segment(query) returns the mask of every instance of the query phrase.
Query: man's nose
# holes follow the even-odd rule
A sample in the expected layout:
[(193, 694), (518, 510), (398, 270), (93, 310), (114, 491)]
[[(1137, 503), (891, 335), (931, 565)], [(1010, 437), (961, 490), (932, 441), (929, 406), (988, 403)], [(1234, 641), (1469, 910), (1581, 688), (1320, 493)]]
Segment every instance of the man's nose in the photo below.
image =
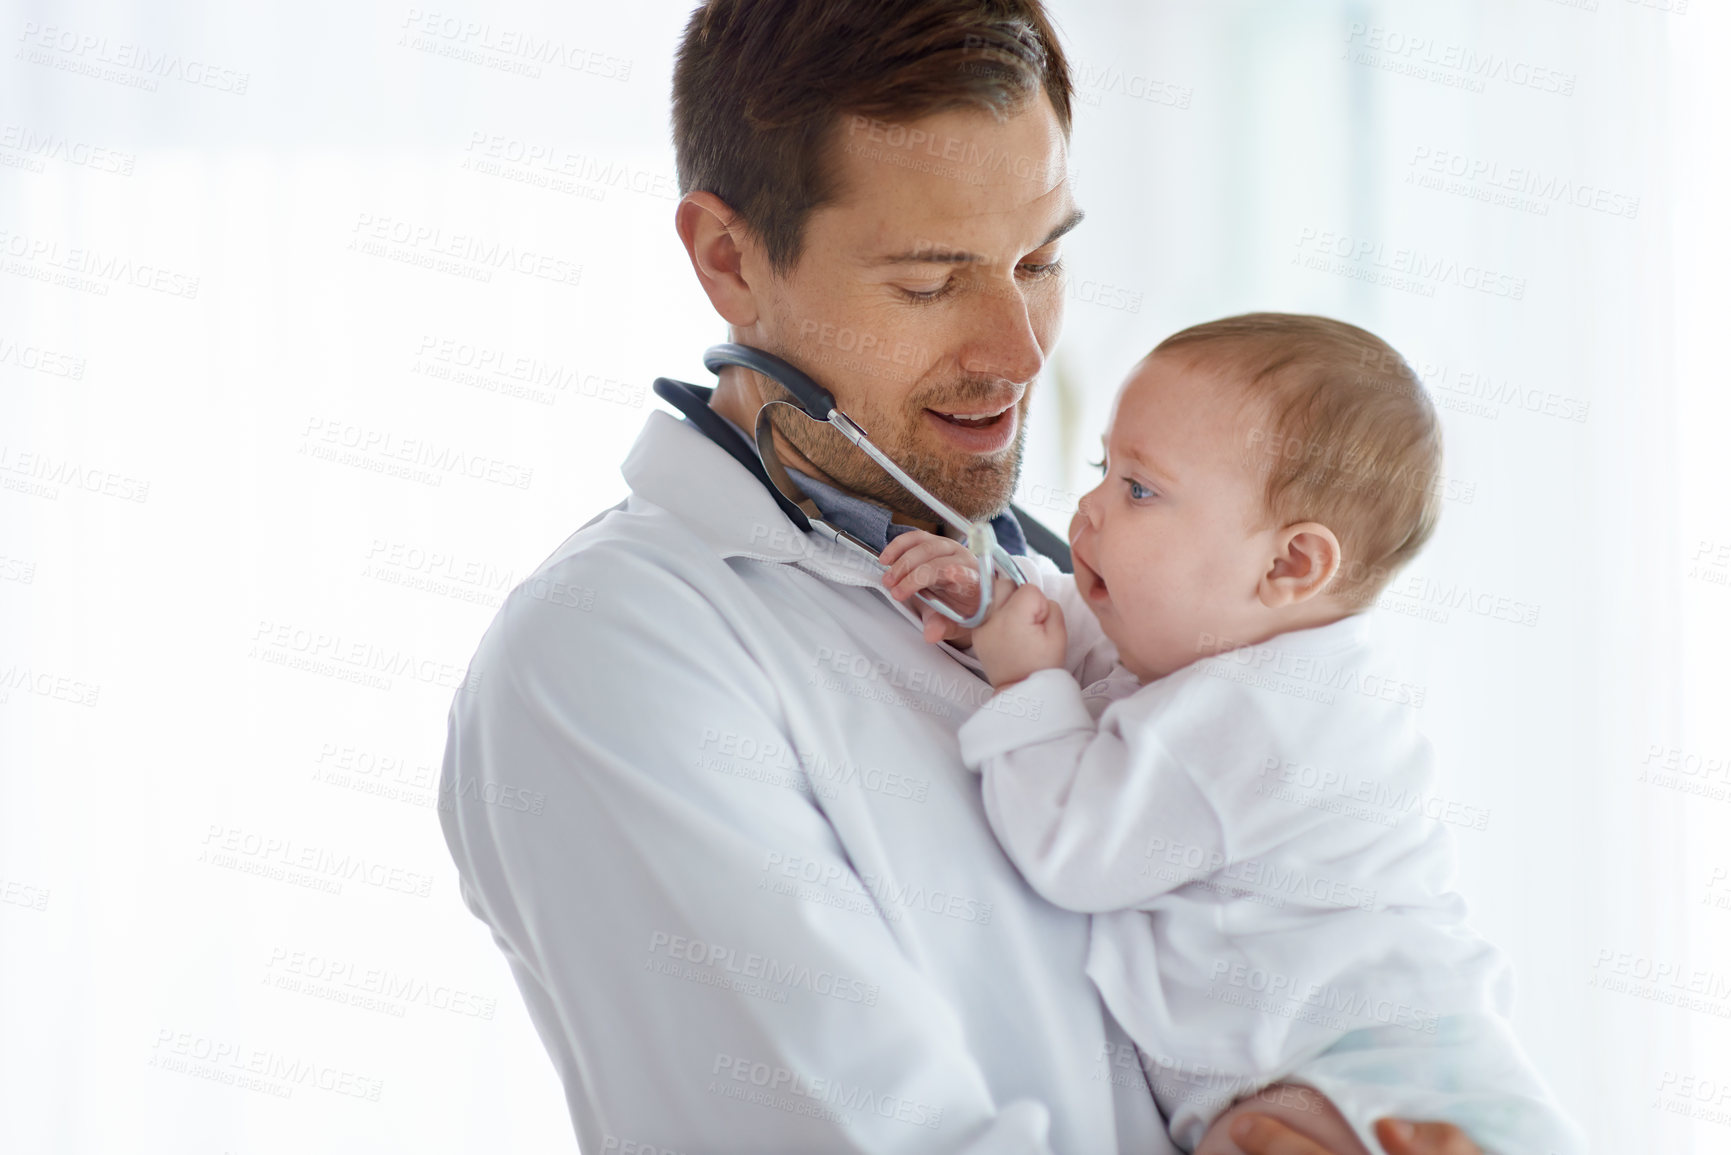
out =
[(974, 295), (972, 308), (964, 321), (970, 338), (962, 352), (961, 367), (965, 373), (1022, 383), (1032, 383), (1043, 365), (1045, 355), (1033, 327), (1027, 301), (1019, 286), (1007, 287), (994, 284), (989, 290)]

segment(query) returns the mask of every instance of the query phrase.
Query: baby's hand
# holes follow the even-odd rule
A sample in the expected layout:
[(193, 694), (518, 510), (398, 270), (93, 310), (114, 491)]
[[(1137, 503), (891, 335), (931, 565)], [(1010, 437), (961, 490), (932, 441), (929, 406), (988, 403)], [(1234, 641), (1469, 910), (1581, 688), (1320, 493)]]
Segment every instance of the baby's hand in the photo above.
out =
[[(961, 542), (918, 530), (909, 530), (892, 539), (880, 554), (880, 562), (889, 567), (881, 579), (893, 598), (904, 602), (922, 589), (966, 616), (978, 609), (980, 595), (979, 562)], [(963, 648), (971, 643), (971, 632), (923, 604), (919, 609), (922, 617), (925, 641), (934, 643), (947, 640)]]
[(986, 621), (974, 630), (973, 649), (994, 689), (1000, 690), (1040, 669), (1064, 668), (1067, 633), (1061, 608), (1031, 582), (1018, 587), (1000, 578), (994, 588), (994, 608)]

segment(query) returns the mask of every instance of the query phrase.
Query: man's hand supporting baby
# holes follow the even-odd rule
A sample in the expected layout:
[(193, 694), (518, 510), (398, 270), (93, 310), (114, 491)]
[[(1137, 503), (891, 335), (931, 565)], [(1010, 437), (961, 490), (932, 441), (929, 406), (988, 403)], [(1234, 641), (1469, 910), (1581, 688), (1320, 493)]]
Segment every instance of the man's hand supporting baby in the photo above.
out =
[[(1063, 669), (1067, 637), (1062, 611), (1032, 582), (1017, 586), (1007, 578), (997, 577), (993, 592), (994, 609), (985, 623), (969, 631), (927, 607), (921, 607), (925, 639), (930, 642), (948, 641), (964, 649), (971, 646), (993, 688), (1000, 691), (1041, 669)], [(888, 568), (882, 579), (892, 597), (904, 601), (922, 590), (961, 612), (972, 613), (979, 605), (978, 562), (961, 542), (914, 529), (896, 536), (883, 550), (880, 559)]]

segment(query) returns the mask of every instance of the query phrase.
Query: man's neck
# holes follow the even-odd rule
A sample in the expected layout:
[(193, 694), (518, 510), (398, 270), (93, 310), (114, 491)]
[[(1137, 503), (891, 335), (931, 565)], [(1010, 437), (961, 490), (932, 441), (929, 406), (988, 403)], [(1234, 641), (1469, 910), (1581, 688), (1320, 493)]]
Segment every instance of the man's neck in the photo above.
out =
[[(755, 373), (738, 366), (724, 366), (719, 373), (720, 380), (710, 399), (709, 407), (754, 437), (757, 415), (763, 404), (760, 380)], [(771, 443), (785, 468), (802, 474), (862, 500), (880, 504), (872, 498), (857, 493), (816, 466), (785, 439), (771, 423)], [(891, 509), (891, 524), (907, 525), (941, 535), (950, 535), (946, 523), (933, 519), (924, 519)]]

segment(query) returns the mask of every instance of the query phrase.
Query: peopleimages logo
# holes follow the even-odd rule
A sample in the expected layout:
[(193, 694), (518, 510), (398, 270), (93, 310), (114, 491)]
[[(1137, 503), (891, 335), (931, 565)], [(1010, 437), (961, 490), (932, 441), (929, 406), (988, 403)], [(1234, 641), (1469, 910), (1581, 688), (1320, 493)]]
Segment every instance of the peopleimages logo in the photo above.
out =
[(34, 171), (42, 171), (44, 161), (52, 160), (88, 170), (130, 177), (136, 164), (136, 154), (95, 145), (56, 132), (39, 130), (16, 123), (0, 124), (0, 153), (12, 153), (32, 163)]
[(1379, 240), (1333, 231), (1306, 227), (1301, 229), (1292, 263), (1433, 297), (1436, 285), (1449, 285), (1515, 301), (1524, 300), (1527, 278), (1451, 258), (1433, 255), (1412, 247), (1390, 247)]
[(82, 380), (86, 365), (85, 358), (21, 342), (0, 333), (0, 366), (9, 365), (21, 369), (73, 380)]
[(62, 246), (58, 240), (0, 228), (0, 257), (8, 258), (5, 271), (43, 281), (58, 281), (76, 289), (106, 296), (111, 285), (122, 284), (188, 300), (197, 299), (201, 278), (184, 271), (145, 262), (138, 262), (126, 256), (93, 248)]
[(757, 888), (801, 898), (800, 885), (815, 889), (815, 895), (857, 896), (867, 901), (863, 907), (894, 923), (906, 908), (985, 926), (991, 922), (995, 904), (920, 883), (893, 878), (877, 871), (844, 867), (841, 863), (768, 850)]
[[(1341, 690), (1397, 704), (1421, 709), (1426, 697), (1426, 687), (1336, 662), (1325, 656), (1308, 655), (1264, 644), (1246, 645), (1205, 632), (1199, 635), (1196, 652), (1208, 656), (1197, 666), (1201, 673), (1325, 702), (1333, 702), (1331, 691)], [(1249, 677), (1235, 676), (1241, 671)]]
[(1452, 43), (1440, 42), (1429, 36), (1416, 35), (1376, 25), (1355, 22), (1349, 25), (1344, 56), (1354, 62), (1476, 92), (1484, 92), (1487, 81), (1498, 81), (1555, 95), (1570, 96), (1574, 91), (1577, 77), (1573, 74), (1519, 60), (1500, 53)]
[(1010, 153), (994, 146), (982, 148), (978, 141), (860, 115), (849, 116), (845, 152), (906, 167), (961, 179), (971, 184), (984, 183), (990, 173), (1036, 181), (1055, 181), (1063, 176), (1066, 157)]
[(1417, 145), (1410, 160), (1406, 182), (1441, 191), (1447, 191), (1547, 216), (1552, 203), (1564, 203), (1612, 216), (1634, 219), (1639, 211), (1640, 198), (1589, 183), (1573, 180), (1529, 166), (1507, 165), (1500, 161), (1471, 156), (1441, 148)]
[(307, 1087), (377, 1103), (382, 1095), (382, 1080), (309, 1060), (303, 1057), (195, 1033), (163, 1028), (158, 1031), (149, 1063), (153, 1068), (262, 1091), (288, 1099), (297, 1088)]
[(717, 1052), (710, 1074), (758, 1089), (764, 1097), (760, 1099), (745, 1093), (745, 1087), (730, 1088), (718, 1080), (712, 1080), (709, 1091), (805, 1114), (806, 1103), (852, 1112), (865, 1113), (935, 1130), (941, 1123), (944, 1110), (905, 1097), (882, 1093), (837, 1079), (811, 1076), (782, 1066)]
[(553, 255), (469, 233), (450, 233), (439, 227), (364, 212), (359, 214), (346, 247), (364, 254), (392, 259), (442, 272), (451, 272), (489, 283), (494, 271), (503, 270), (557, 284), (575, 286), (580, 285), (583, 265)]
[(802, 990), (815, 995), (870, 1007), (878, 1003), (880, 987), (857, 978), (755, 952), (662, 931), (653, 931), (648, 949), (649, 956), (661, 956), (735, 978), (760, 981), (780, 991)]
[[(1210, 978), (1211, 987), (1207, 997), (1239, 1005), (1257, 1006), (1272, 1011), (1284, 1005), (1307, 1008), (1327, 1017), (1323, 1020), (1306, 1018), (1302, 1021), (1332, 1021), (1361, 1025), (1375, 1024), (1398, 1026), (1427, 1034), (1437, 1034), (1440, 1018), (1438, 1011), (1307, 976), (1266, 969), (1224, 959), (1213, 962)], [(1233, 992), (1264, 997), (1260, 1000), (1237, 997)]]
[(377, 472), (396, 472), (415, 480), (430, 480), (437, 485), (447, 476), (454, 475), (525, 490), (532, 484), (534, 468), (465, 451), (454, 446), (419, 438), (400, 437), (394, 431), (371, 428), (339, 419), (310, 416), (306, 422), (299, 454), (344, 464), (359, 465)]
[(174, 51), (156, 51), (149, 47), (78, 30), (26, 21), (18, 39), (25, 48), (16, 58), (154, 93), (162, 80), (176, 80), (186, 84), (238, 96), (246, 95), (251, 74), (188, 57)]
[(410, 6), (400, 23), (399, 46), (539, 79), (543, 65), (620, 83), (629, 81), (634, 61), (551, 36)]

